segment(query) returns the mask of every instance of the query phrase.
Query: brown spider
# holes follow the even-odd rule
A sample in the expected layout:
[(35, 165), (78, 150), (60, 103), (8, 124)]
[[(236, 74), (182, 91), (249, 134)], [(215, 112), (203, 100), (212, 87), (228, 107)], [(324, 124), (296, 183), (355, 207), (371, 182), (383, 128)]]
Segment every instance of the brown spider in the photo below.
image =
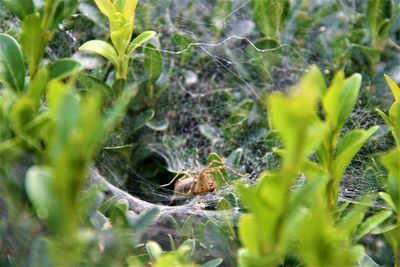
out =
[(179, 177), (181, 178), (176, 182), (174, 190), (174, 194), (172, 200), (183, 197), (188, 196), (201, 195), (209, 193), (214, 193), (217, 188), (217, 184), (212, 174), (219, 174), (226, 184), (227, 183), (222, 172), (223, 170), (227, 170), (243, 178), (243, 175), (235, 171), (222, 162), (218, 160), (213, 160), (203, 169), (199, 171), (188, 171), (184, 169), (175, 176), (168, 184), (162, 185), (162, 188), (171, 184)]

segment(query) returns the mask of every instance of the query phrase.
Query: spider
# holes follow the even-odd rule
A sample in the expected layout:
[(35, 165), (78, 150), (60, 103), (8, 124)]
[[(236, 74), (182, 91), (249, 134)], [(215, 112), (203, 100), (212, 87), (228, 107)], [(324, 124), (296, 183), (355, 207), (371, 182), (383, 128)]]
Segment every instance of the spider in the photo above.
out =
[(214, 193), (217, 188), (217, 184), (212, 175), (218, 173), (223, 180), (227, 185), (227, 183), (222, 172), (223, 170), (227, 170), (243, 178), (243, 175), (237, 172), (228, 166), (224, 163), (218, 160), (213, 160), (203, 169), (199, 171), (189, 171), (184, 169), (180, 172), (167, 184), (160, 186), (163, 187), (168, 186), (174, 182), (178, 177), (180, 177), (175, 185), (172, 201), (183, 196), (190, 196), (201, 195), (209, 193)]

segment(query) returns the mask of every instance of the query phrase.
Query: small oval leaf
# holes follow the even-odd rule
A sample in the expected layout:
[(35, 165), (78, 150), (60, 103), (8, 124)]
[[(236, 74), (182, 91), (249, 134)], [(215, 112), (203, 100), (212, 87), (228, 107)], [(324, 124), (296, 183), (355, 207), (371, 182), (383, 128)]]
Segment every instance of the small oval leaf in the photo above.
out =
[(83, 44), (79, 49), (81, 51), (94, 52), (102, 56), (108, 60), (116, 67), (118, 64), (118, 57), (116, 51), (113, 46), (106, 42), (99, 40), (92, 40)]
[(26, 72), (22, 55), (21, 49), (16, 40), (10, 36), (6, 34), (0, 34), (0, 81), (4, 87), (13, 90), (19, 94), (24, 88), (25, 82), (25, 74)]
[(78, 73), (83, 70), (83, 66), (77, 61), (71, 58), (66, 58), (62, 59), (59, 59), (55, 61), (50, 65), (49, 70), (50, 75), (50, 80), (55, 79), (59, 79), (57, 80), (63, 79)]
[(127, 51), (127, 56), (130, 57), (135, 50), (145, 42), (147, 41), (156, 35), (156, 32), (152, 31), (145, 31), (137, 36), (129, 45)]

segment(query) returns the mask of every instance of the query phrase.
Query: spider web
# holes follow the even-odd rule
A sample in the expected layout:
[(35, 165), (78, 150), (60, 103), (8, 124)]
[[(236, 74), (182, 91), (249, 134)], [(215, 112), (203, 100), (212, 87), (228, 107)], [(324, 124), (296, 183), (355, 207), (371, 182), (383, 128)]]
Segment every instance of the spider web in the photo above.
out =
[[(167, 205), (173, 193), (173, 188), (160, 188), (160, 184), (166, 183), (181, 169), (195, 170), (198, 162), (205, 167), (209, 153), (215, 152), (225, 160), (237, 149), (241, 152), (240, 162), (232, 168), (248, 176), (242, 181), (252, 183), (262, 171), (274, 169), (280, 164), (271, 149), (279, 145), (268, 130), (267, 117), (263, 103), (266, 95), (275, 90), (285, 91), (295, 84), (311, 65), (317, 64), (330, 80), (334, 71), (340, 68), (340, 64), (334, 62), (331, 48), (338, 35), (350, 31), (357, 14), (364, 4), (359, 1), (312, 1), (305, 11), (300, 6), (302, 1), (292, 1), (294, 12), (290, 15), (281, 35), (281, 43), (273, 47), (265, 47), (259, 40), (263, 37), (254, 21), (249, 0), (234, 0), (228, 10), (216, 10), (220, 1), (161, 0), (140, 1), (136, 16), (136, 31), (153, 30), (158, 33), (158, 39), (152, 41), (163, 58), (163, 73), (158, 83), (168, 78), (168, 89), (160, 98), (155, 108), (155, 122), (167, 123), (168, 127), (160, 132), (149, 128), (142, 128), (134, 141), (140, 145), (135, 155), (146, 152), (147, 158), (133, 166), (128, 162), (121, 164), (121, 159), (103, 150), (100, 173), (118, 187), (157, 205)], [(378, 177), (383, 174), (380, 168), (364, 170), (368, 155), (387, 150), (394, 143), (387, 137), (388, 129), (382, 126), (378, 136), (374, 137), (356, 157), (347, 171), (342, 183), (340, 193), (341, 199), (357, 203), (361, 195), (381, 190)], [(75, 43), (81, 44), (89, 37), (107, 37), (105, 20), (98, 14), (90, 1), (82, 1), (79, 18), (86, 17), (95, 22), (89, 34), (79, 37), (73, 36), (74, 30), (68, 31)], [(360, 102), (352, 114), (346, 127), (350, 129), (358, 127), (364, 128), (383, 123)], [(329, 9), (335, 6), (340, 8), (326, 15), (317, 23), (305, 29), (299, 28), (296, 23), (298, 16), (314, 12), (319, 9)], [(198, 202), (211, 210), (222, 197), (228, 195), (237, 198), (232, 185), (218, 191), (217, 195), (198, 196), (189, 203)], [(238, 127), (227, 123), (235, 112), (246, 112), (237, 109), (245, 100), (252, 104)], [(165, 234), (173, 230), (167, 215), (154, 226)], [(150, 177), (139, 167), (146, 161), (156, 169), (166, 169)], [(181, 214), (182, 219), (194, 214), (193, 205), (185, 206), (173, 215)], [(183, 36), (188, 41), (183, 47), (173, 42), (176, 36)], [(117, 137), (113, 137), (108, 145), (123, 145)], [(368, 87), (373, 82), (366, 74), (363, 87)], [(259, 62), (277, 60), (270, 66)], [(136, 59), (142, 60), (143, 52), (137, 52)], [(389, 66), (381, 66), (382, 71), (390, 72)], [(91, 66), (105, 63), (97, 59)], [(206, 215), (202, 218), (212, 218), (219, 215)], [(350, 53), (350, 49), (344, 51), (344, 58)], [(182, 65), (182, 57), (188, 57)], [(385, 208), (379, 202), (376, 207)], [(302, 43), (297, 39), (302, 36)]]

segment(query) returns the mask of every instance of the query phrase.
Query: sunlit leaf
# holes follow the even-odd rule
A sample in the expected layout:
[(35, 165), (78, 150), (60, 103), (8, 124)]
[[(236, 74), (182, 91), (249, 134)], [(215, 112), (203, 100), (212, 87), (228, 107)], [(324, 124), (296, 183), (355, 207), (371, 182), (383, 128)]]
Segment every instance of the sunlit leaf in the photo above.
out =
[(138, 35), (129, 45), (127, 49), (127, 53), (126, 53), (128, 57), (131, 57), (133, 52), (144, 43), (156, 35), (156, 32), (152, 31), (145, 31)]
[(399, 100), (400, 100), (400, 88), (389, 76), (385, 74), (384, 76), (386, 80), (386, 81), (390, 88), (392, 92), (393, 96), (396, 101)]
[(94, 0), (97, 6), (101, 12), (111, 20), (114, 15), (115, 9), (111, 1), (109, 0)]
[(111, 62), (114, 66), (118, 66), (118, 56), (113, 46), (106, 42), (98, 40), (92, 40), (83, 44), (79, 49), (81, 51), (94, 52), (102, 56)]

